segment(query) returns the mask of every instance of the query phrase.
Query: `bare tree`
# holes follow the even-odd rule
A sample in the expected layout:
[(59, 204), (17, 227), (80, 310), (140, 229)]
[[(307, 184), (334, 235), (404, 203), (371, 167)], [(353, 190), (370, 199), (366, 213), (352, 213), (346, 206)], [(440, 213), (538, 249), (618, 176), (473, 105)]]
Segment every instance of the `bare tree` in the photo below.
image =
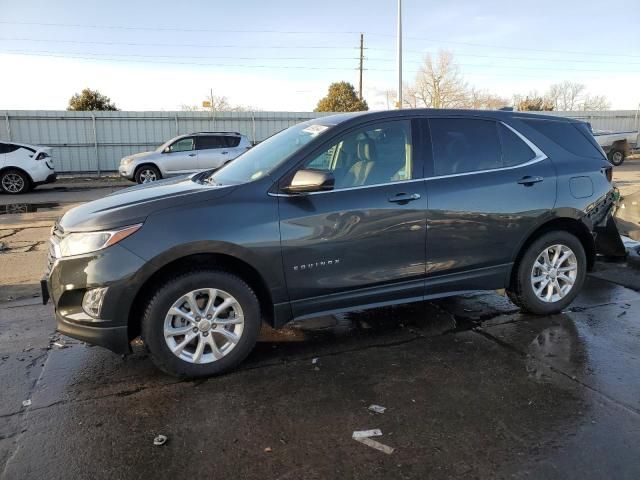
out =
[(408, 97), (405, 101), (410, 105), (415, 102), (416, 106), (435, 108), (459, 108), (467, 105), (467, 85), (460, 73), (458, 65), (454, 62), (452, 53), (444, 50), (439, 52), (435, 61), (430, 54), (425, 57), (423, 65), (418, 72), (414, 84), (408, 88)]
[(466, 108), (477, 109), (492, 109), (496, 110), (508, 106), (510, 103), (508, 99), (499, 96), (486, 91), (487, 90), (479, 90), (473, 87), (468, 91)]
[(581, 109), (585, 111), (602, 110), (608, 110), (611, 104), (605, 96), (599, 95), (585, 95), (582, 102)]
[(609, 108), (609, 103), (605, 96), (592, 95), (586, 94), (586, 86), (580, 83), (568, 81), (565, 81), (560, 83), (551, 85), (545, 95), (545, 99), (554, 106), (554, 110), (563, 111), (592, 110), (605, 110)]
[(180, 110), (187, 111), (202, 111), (225, 112), (239, 112), (256, 110), (249, 107), (238, 105), (232, 105), (226, 96), (213, 96), (213, 98), (209, 97), (207, 99), (208, 102), (212, 102), (210, 106), (205, 107), (196, 105), (182, 105)]

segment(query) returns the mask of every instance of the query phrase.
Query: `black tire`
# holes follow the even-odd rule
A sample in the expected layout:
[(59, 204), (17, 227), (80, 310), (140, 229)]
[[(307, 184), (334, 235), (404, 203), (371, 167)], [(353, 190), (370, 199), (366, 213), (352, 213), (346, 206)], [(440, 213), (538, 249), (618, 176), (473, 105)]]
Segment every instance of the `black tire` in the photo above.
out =
[[(148, 303), (143, 316), (141, 328), (141, 335), (152, 360), (159, 369), (171, 375), (184, 378), (206, 377), (221, 374), (235, 367), (246, 358), (256, 343), (261, 327), (261, 318), (259, 302), (254, 292), (242, 279), (228, 272), (213, 270), (194, 270), (172, 279), (162, 285)], [(165, 318), (170, 308), (177, 299), (189, 292), (206, 288), (214, 288), (227, 292), (235, 298), (242, 309), (244, 320), (244, 328), (234, 348), (221, 358), (210, 363), (191, 363), (180, 358), (171, 351), (165, 340), (164, 333)]]
[(608, 156), (609, 160), (614, 166), (618, 166), (622, 165), (625, 159), (625, 153), (623, 150), (617, 149), (613, 149), (609, 152)]
[(4, 193), (14, 195), (26, 193), (32, 188), (30, 178), (23, 172), (16, 169), (10, 169), (3, 171), (0, 175), (0, 188)]
[[(563, 310), (575, 299), (582, 287), (586, 278), (587, 262), (584, 247), (577, 237), (567, 231), (550, 231), (537, 238), (528, 248), (516, 266), (510, 287), (507, 289), (507, 293), (512, 302), (525, 311), (536, 314), (545, 315), (557, 313)], [(564, 245), (572, 250), (575, 256), (577, 267), (576, 277), (572, 287), (563, 298), (553, 302), (546, 302), (538, 298), (535, 293), (533, 283), (531, 278), (534, 264), (539, 256), (549, 247), (555, 245)]]
[[(155, 181), (162, 179), (162, 175), (157, 167), (153, 165), (143, 165), (137, 168), (134, 176), (136, 183), (140, 184), (145, 183), (151, 183)], [(148, 178), (149, 180), (144, 181)]]

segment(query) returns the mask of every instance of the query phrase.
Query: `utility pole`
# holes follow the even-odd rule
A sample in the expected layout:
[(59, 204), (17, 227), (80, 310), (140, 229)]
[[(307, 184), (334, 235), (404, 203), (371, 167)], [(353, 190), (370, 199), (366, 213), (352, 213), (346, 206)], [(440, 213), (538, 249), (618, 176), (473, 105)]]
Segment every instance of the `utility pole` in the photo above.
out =
[(397, 95), (398, 103), (397, 108), (402, 109), (403, 105), (403, 101), (402, 92), (403, 88), (402, 77), (402, 0), (398, 0), (397, 25), (397, 68), (398, 78)]
[(362, 102), (363, 98), (363, 71), (364, 49), (364, 44), (363, 42), (364, 36), (361, 32), (360, 37), (360, 52), (359, 75), (359, 98)]
[(214, 113), (214, 102), (213, 91), (211, 87), (210, 92), (210, 100), (211, 106), (210, 104), (211, 110), (212, 116)]

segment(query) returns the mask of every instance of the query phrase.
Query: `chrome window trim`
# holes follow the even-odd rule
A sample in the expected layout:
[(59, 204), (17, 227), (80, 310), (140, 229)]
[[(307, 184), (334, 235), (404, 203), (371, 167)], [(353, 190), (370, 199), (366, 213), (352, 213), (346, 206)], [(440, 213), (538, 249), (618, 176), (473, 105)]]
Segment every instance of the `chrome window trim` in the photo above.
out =
[(535, 154), (534, 158), (524, 163), (513, 166), (451, 174), (415, 179), (360, 186), (350, 187), (334, 190), (311, 192), (303, 194), (295, 194), (277, 193), (269, 192), (268, 195), (278, 197), (295, 197), (311, 195), (331, 193), (383, 186), (407, 184), (422, 181), (427, 181), (472, 175), (516, 169), (532, 165), (545, 160), (549, 157), (530, 140), (516, 129), (507, 124), (502, 121), (498, 121), (498, 123), (506, 127), (519, 137)]

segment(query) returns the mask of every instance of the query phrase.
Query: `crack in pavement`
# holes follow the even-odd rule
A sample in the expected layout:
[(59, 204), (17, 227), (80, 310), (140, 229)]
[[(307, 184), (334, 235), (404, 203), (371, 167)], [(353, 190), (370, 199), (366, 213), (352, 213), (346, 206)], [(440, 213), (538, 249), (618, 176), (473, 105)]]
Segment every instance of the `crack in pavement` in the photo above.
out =
[[(533, 357), (542, 364), (546, 366), (551, 370), (573, 382), (603, 397), (631, 414), (640, 415), (640, 410), (623, 402), (622, 402), (602, 391), (580, 380), (575, 376), (570, 375), (561, 369), (539, 357)], [(528, 358), (529, 354), (519, 349), (515, 346), (496, 337), (480, 327), (472, 331), (494, 342), (500, 346), (513, 352), (524, 358)]]

